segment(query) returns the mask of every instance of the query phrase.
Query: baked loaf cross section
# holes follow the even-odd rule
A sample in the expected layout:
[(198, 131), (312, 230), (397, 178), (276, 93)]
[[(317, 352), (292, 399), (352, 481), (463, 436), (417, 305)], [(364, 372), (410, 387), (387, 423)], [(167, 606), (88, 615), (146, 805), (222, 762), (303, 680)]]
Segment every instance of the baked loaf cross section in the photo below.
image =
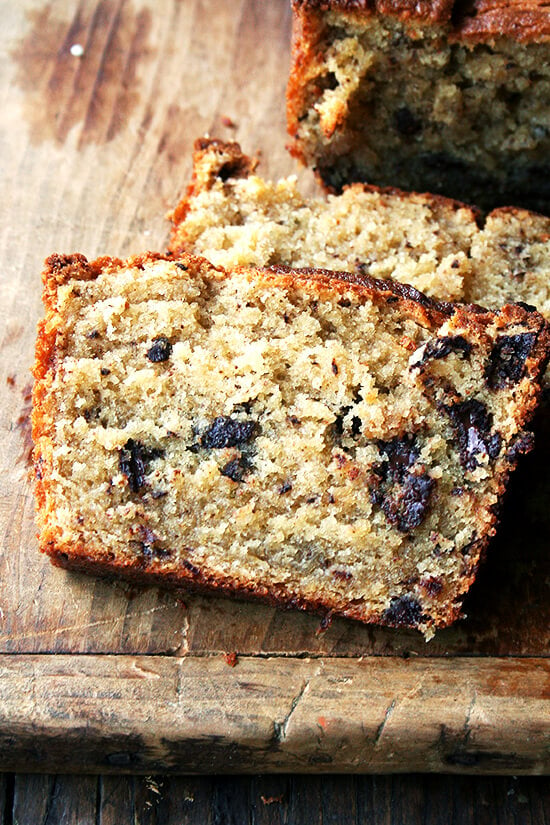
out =
[(397, 627), (418, 628), (428, 636), (457, 618), (496, 520), (509, 473), (532, 442), (527, 427), (536, 406), (550, 345), (547, 326), (540, 314), (515, 304), (495, 313), (472, 307), (437, 304), (412, 288), (349, 274), (283, 268), (235, 268), (228, 272), (188, 255), (173, 258), (150, 254), (123, 261), (106, 258), (91, 262), (78, 255), (49, 257), (44, 274), (45, 319), (40, 323), (36, 351), (33, 423), (40, 546), (57, 563), (66, 567), (236, 595)]
[(482, 220), (475, 210), (459, 202), (428, 194), (422, 195), (358, 184), (349, 185), (341, 194), (305, 198), (293, 176), (276, 181), (263, 180), (255, 171), (256, 162), (243, 153), (238, 143), (203, 138), (196, 141), (193, 162), (193, 177), (186, 194), (172, 212), (171, 250), (207, 256), (213, 263), (229, 268), (238, 265), (283, 265), (348, 271), (407, 283), (438, 300), (476, 303), (493, 308), (520, 301), (536, 306), (545, 317), (550, 320), (550, 217), (512, 207), (496, 209)]
[(353, 181), (439, 193), (477, 204), (485, 209), (511, 204), (547, 213), (550, 209), (550, 125), (547, 114), (550, 97), (550, 10), (544, 0), (473, 0), (467, 4), (450, 0), (352, 0), (293, 0), (293, 58), (288, 87), (288, 126), (293, 154), (315, 170), (324, 184), (336, 190)]

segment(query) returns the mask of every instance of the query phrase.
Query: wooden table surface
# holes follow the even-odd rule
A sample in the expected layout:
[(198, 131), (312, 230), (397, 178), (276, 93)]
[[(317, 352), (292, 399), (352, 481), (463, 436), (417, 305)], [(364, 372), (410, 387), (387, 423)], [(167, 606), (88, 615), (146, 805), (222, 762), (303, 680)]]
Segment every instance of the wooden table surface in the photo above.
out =
[[(439, 771), (532, 774), (550, 770), (550, 645), (548, 478), (536, 470), (550, 461), (549, 446), (530, 458), (515, 486), (508, 519), (467, 605), (469, 618), (426, 644), (419, 634), (367, 627), (341, 620), (321, 632), (318, 618), (259, 605), (133, 589), (55, 569), (37, 552), (29, 462), (29, 389), (36, 320), (41, 316), (40, 275), (43, 259), (52, 252), (123, 255), (164, 248), (169, 233), (165, 215), (186, 188), (194, 139), (205, 133), (240, 141), (245, 151), (262, 154), (261, 173), (272, 178), (297, 172), (305, 191), (316, 191), (310, 173), (298, 169), (285, 150), (284, 94), (289, 61), (290, 13), (287, 0), (0, 0), (3, 39), (0, 54), (0, 93), (3, 129), (0, 133), (0, 291), (2, 306), (0, 321), (0, 536), (0, 770), (43, 772), (40, 776), (6, 773), (0, 782), (0, 822), (125, 822), (135, 808), (137, 822), (547, 822), (548, 786), (541, 778), (295, 777), (293, 773)], [(250, 772), (251, 779), (169, 778), (168, 773)], [(109, 776), (105, 773), (163, 774), (158, 783), (142, 777)], [(237, 667), (230, 667), (223, 655), (237, 652)], [(78, 771), (101, 773), (101, 777), (64, 776)], [(274, 770), (282, 776), (260, 779), (257, 772)]]
[(550, 821), (550, 782), (542, 777), (455, 777), (434, 775), (329, 777), (302, 776), (208, 777), (46, 776), (22, 774), (0, 777), (0, 825), (136, 825), (548, 825)]

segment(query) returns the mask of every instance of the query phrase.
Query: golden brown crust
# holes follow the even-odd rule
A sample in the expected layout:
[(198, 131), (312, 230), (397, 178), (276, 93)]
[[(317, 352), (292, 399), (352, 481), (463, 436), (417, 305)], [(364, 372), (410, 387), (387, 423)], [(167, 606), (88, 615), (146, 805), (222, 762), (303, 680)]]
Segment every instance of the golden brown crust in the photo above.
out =
[(187, 213), (189, 200), (200, 191), (211, 188), (216, 177), (246, 177), (252, 173), (256, 167), (258, 161), (243, 154), (240, 145), (235, 142), (230, 142), (204, 137), (196, 140), (194, 146), (192, 179), (187, 189), (186, 195), (168, 216), (175, 226), (183, 221)]
[[(242, 599), (253, 599), (283, 610), (295, 609), (327, 616), (336, 615), (370, 624), (381, 624), (393, 628), (405, 627), (412, 629), (419, 623), (437, 629), (449, 626), (461, 616), (461, 603), (449, 605), (447, 610), (438, 612), (433, 611), (428, 621), (413, 623), (400, 621), (387, 616), (384, 611), (368, 611), (361, 605), (352, 603), (345, 609), (326, 598), (305, 599), (297, 595), (280, 583), (268, 588), (251, 582), (244, 582), (235, 578), (207, 575), (197, 568), (166, 572), (157, 561), (145, 566), (137, 559), (125, 559), (121, 562), (106, 558), (92, 548), (79, 546), (65, 546), (52, 540), (46, 545), (41, 545), (41, 550), (49, 556), (55, 565), (68, 570), (112, 578), (123, 578), (128, 581), (147, 586), (155, 585), (165, 588)], [(468, 591), (476, 576), (478, 566), (477, 562), (469, 565), (462, 579), (464, 587), (458, 598)], [(488, 537), (477, 542), (471, 551), (472, 558), (478, 558), (489, 541)]]
[(375, 304), (395, 303), (406, 313), (421, 325), (435, 330), (454, 313), (455, 308), (453, 304), (433, 300), (409, 285), (395, 281), (379, 279), (354, 273), (307, 268), (295, 269), (277, 264), (257, 271), (278, 275), (277, 282), (284, 286), (297, 281), (316, 285), (319, 295), (323, 286), (329, 288), (331, 293), (343, 293), (351, 287), (368, 296)]
[(316, 14), (335, 10), (351, 15), (370, 16), (377, 14), (390, 16), (405, 22), (416, 22), (445, 26), (451, 40), (489, 41), (502, 37), (508, 37), (521, 42), (543, 42), (550, 37), (550, 13), (545, 0), (475, 0), (465, 3), (448, 0), (356, 0), (293, 0), (293, 8), (297, 14)]
[(474, 42), (490, 42), (501, 37), (506, 37), (523, 43), (547, 41), (550, 37), (550, 14), (548, 6), (543, 0), (513, 0), (506, 2), (502, 0), (478, 0), (463, 13), (458, 15), (450, 39)]

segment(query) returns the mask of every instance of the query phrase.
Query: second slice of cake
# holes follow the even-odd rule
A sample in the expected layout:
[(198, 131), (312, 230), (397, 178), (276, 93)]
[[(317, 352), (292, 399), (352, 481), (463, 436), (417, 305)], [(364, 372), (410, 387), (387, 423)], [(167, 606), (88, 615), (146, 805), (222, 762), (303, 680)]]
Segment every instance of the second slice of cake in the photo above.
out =
[(306, 198), (292, 176), (272, 183), (254, 174), (255, 161), (243, 153), (238, 144), (200, 138), (195, 145), (192, 181), (187, 193), (173, 212), (172, 250), (203, 254), (221, 266), (282, 264), (297, 267), (312, 266), (407, 282), (436, 300), (475, 302), (493, 308), (519, 301), (534, 304), (545, 317), (550, 319), (550, 218), (513, 207), (496, 209), (482, 220), (474, 208), (447, 198), (355, 184), (346, 188), (342, 194)]

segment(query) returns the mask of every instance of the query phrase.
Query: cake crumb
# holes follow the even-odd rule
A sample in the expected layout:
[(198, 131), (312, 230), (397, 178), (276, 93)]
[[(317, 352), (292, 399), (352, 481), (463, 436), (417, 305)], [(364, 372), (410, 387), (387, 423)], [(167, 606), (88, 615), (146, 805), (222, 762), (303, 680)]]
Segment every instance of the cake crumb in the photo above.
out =
[(237, 665), (238, 661), (237, 653), (235, 651), (227, 652), (222, 655), (227, 665), (233, 668)]

